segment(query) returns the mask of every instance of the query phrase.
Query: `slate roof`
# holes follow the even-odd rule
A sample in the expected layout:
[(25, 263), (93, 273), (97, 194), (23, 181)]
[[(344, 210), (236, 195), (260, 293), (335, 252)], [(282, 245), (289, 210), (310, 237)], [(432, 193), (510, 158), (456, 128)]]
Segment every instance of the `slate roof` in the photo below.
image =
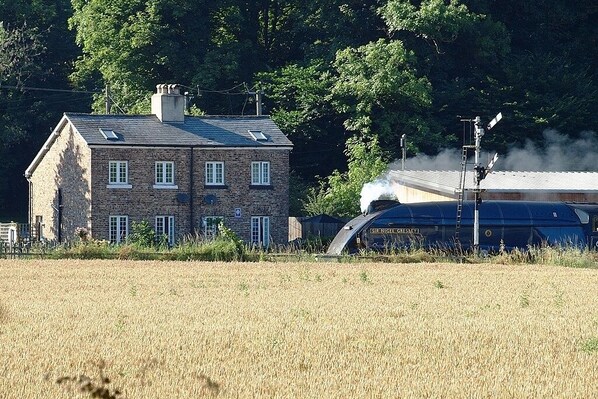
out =
[[(195, 146), (218, 147), (292, 147), (292, 143), (268, 116), (201, 116), (197, 117), (185, 116), (185, 123), (174, 123), (162, 122), (154, 115), (105, 115), (70, 113), (65, 113), (65, 118), (69, 120), (88, 145), (131, 146)], [(268, 139), (264, 141), (257, 141), (250, 135), (249, 130), (260, 130)], [(100, 129), (114, 131), (119, 140), (108, 140), (101, 134)]]
[[(540, 191), (545, 192), (570, 192), (574, 193), (589, 192), (598, 192), (598, 172), (563, 172), (491, 171), (480, 184), (480, 188), (487, 191), (500, 192)], [(459, 187), (460, 171), (423, 171), (402, 170), (389, 172), (389, 181), (413, 187), (426, 188), (453, 195)], [(473, 171), (468, 171), (465, 180), (465, 190), (471, 190), (475, 187)]]

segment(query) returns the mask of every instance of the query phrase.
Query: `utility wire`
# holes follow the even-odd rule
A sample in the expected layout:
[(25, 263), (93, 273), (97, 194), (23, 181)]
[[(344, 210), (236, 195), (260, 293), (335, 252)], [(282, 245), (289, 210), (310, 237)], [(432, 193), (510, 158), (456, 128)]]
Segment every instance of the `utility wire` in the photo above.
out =
[[(199, 86), (193, 87), (180, 84), (179, 86), (195, 92), (199, 95), (205, 93), (219, 94), (228, 96), (246, 96), (242, 109), (242, 113), (243, 115), (250, 96), (252, 88), (249, 88), (246, 82), (243, 82), (227, 89), (217, 90), (201, 88)], [(80, 94), (98, 94), (105, 95), (104, 91), (93, 91), (69, 89), (61, 89), (25, 86), (6, 85), (0, 84), (0, 89), (16, 90), (21, 91), (35, 91), (59, 93)], [(116, 107), (122, 114), (125, 114), (124, 110), (116, 102), (112, 96), (109, 96), (112, 106)], [(232, 112), (232, 105), (230, 97), (228, 100), (230, 112)], [(71, 101), (66, 99), (61, 101), (53, 101), (56, 103)], [(16, 102), (20, 100), (12, 100)]]
[(41, 91), (52, 92), (75, 93), (98, 94), (103, 93), (100, 91), (85, 91), (81, 90), (63, 89), (44, 88), (36, 87), (22, 86), (18, 86), (4, 85), (0, 84), (0, 89), (9, 89), (18, 90), (25, 91), (23, 90), (32, 91)]
[(199, 86), (193, 87), (188, 86), (184, 85), (179, 85), (182, 87), (187, 89), (194, 90), (198, 95), (202, 93), (213, 93), (225, 95), (246, 95), (246, 91), (241, 91), (233, 92), (233, 90), (237, 89), (242, 86), (246, 89), (247, 87), (246, 83), (244, 82), (232, 87), (228, 89), (218, 90), (200, 88)]

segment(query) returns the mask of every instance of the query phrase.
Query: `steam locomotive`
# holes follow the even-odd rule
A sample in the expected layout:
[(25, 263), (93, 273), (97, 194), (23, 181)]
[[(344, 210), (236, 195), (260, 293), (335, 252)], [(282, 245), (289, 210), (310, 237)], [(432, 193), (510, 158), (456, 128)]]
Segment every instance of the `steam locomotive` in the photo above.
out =
[[(413, 247), (472, 250), (475, 201), (465, 201), (461, 210), (460, 223), (457, 222), (457, 202), (437, 202), (404, 204), (391, 200), (378, 200), (371, 203), (366, 212), (350, 221), (343, 227), (330, 244), (327, 253), (331, 255), (339, 255), (343, 253), (354, 253), (362, 249), (382, 251), (392, 249)], [(598, 204), (524, 201), (496, 201), (486, 200), (479, 205), (479, 247), (480, 251), (493, 252), (501, 250), (526, 249), (530, 246), (553, 245), (565, 245), (598, 250)]]

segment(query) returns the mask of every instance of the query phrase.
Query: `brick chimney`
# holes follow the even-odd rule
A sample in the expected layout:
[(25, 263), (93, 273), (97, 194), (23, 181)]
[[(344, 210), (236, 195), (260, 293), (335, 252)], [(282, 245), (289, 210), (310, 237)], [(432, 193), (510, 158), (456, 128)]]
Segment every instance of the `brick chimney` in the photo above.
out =
[(156, 86), (157, 92), (151, 96), (151, 112), (157, 116), (162, 122), (184, 122), (184, 116), (186, 101), (185, 96), (180, 93), (180, 87), (175, 84), (159, 84)]

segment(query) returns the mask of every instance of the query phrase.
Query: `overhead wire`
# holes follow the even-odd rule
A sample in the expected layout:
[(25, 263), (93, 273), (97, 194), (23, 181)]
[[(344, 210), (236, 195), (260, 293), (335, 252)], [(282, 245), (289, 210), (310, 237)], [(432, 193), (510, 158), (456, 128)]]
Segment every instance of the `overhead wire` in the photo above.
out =
[(200, 88), (201, 87), (197, 86), (193, 87), (184, 85), (178, 85), (187, 89), (194, 90), (198, 95), (202, 93), (210, 93), (226, 95), (244, 95), (247, 93), (242, 91), (234, 92), (232, 91), (242, 86), (246, 88), (246, 84), (247, 83), (243, 82), (228, 89), (217, 90)]
[(74, 103), (80, 103), (83, 101), (87, 101), (88, 98), (91, 99), (90, 94), (84, 93), (74, 93), (79, 95), (74, 95), (67, 93), (59, 93), (59, 94), (44, 96), (37, 96), (34, 98), (25, 98), (3, 99), (2, 103), (4, 107), (13, 111), (25, 111), (32, 108), (32, 104), (42, 102), (45, 104), (50, 105)]
[(0, 83), (0, 89), (14, 89), (22, 91), (41, 91), (54, 92), (75, 93), (98, 94), (102, 92), (94, 91), (90, 91), (70, 89), (62, 89), (48, 88), (36, 87), (24, 86), (4, 85)]
[[(227, 96), (229, 112), (232, 114), (234, 107), (231, 96), (246, 96), (242, 108), (241, 115), (244, 115), (245, 110), (249, 101), (249, 97), (254, 88), (249, 88), (246, 82), (242, 82), (230, 88), (217, 90), (213, 89), (202, 88), (198, 85), (194, 87), (181, 84), (179, 86), (195, 93), (199, 96), (203, 93), (216, 94)], [(0, 89), (5, 89), (19, 91), (23, 92), (28, 91), (33, 91), (57, 93), (63, 93), (66, 95), (78, 94), (89, 95), (107, 95), (103, 90), (91, 91), (87, 90), (67, 89), (50, 88), (31, 86), (26, 86), (6, 85), (0, 84)], [(123, 109), (115, 100), (112, 96), (108, 95), (108, 99), (111, 101), (111, 105), (117, 109), (121, 113), (126, 113)], [(79, 101), (80, 97), (72, 100), (66, 99), (61, 99), (49, 100), (53, 103), (67, 103), (73, 101)], [(22, 101), (22, 99), (6, 99), (5, 103), (17, 103)]]

